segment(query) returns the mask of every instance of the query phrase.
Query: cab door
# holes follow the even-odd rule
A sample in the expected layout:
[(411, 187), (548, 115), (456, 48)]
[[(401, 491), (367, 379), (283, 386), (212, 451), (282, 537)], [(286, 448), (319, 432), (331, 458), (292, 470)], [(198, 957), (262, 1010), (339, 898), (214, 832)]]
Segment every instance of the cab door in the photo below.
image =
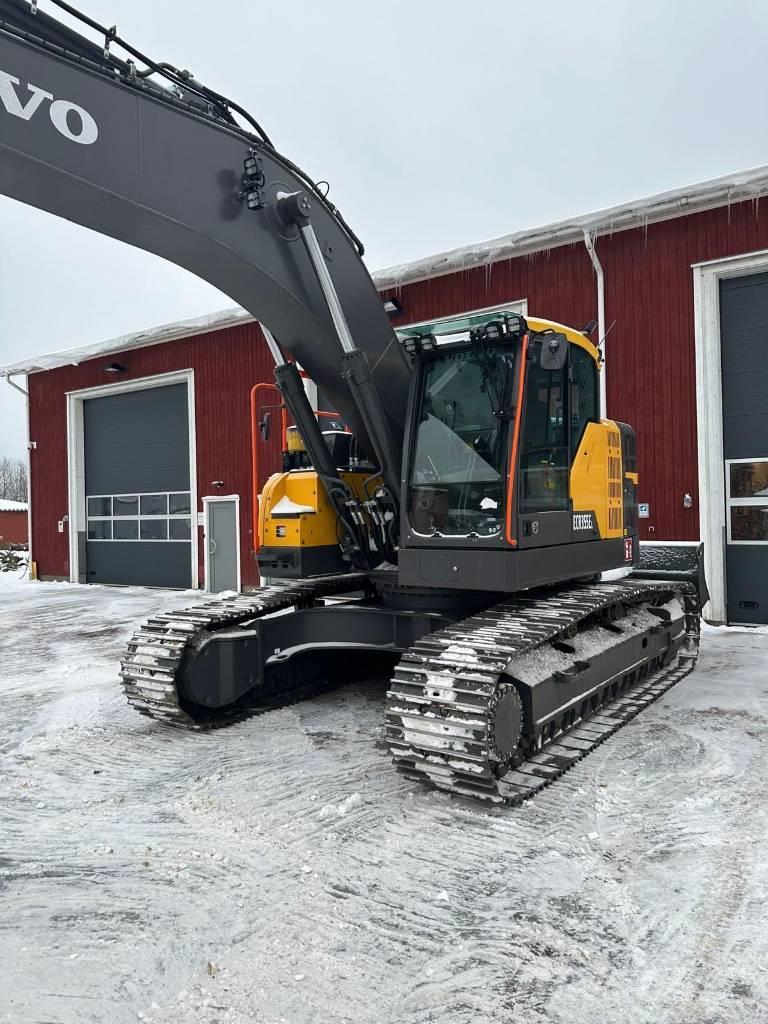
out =
[(532, 357), (528, 363), (525, 387), (525, 410), (520, 444), (519, 467), (518, 508), (520, 522), (519, 546), (523, 548), (570, 543), (571, 538), (571, 521), (569, 483), (571, 461), (569, 419), (569, 362), (567, 358), (561, 369), (549, 370), (541, 366), (542, 340), (537, 340), (532, 347)]

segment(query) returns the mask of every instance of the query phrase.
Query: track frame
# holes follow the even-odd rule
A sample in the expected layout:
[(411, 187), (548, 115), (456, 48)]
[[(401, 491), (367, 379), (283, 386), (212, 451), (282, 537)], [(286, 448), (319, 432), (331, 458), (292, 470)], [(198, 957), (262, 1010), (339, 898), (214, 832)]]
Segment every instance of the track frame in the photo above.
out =
[[(513, 805), (529, 798), (568, 769), (687, 674), (696, 664), (700, 629), (698, 592), (693, 584), (676, 581), (640, 581), (626, 580), (521, 597), (498, 605), (417, 642), (397, 666), (387, 698), (386, 735), (396, 768), (405, 776), (458, 795)], [(592, 678), (574, 702), (572, 687), (544, 719), (534, 721), (531, 712), (520, 728), (521, 743), (513, 752), (499, 752), (494, 732), (499, 703), (513, 686), (526, 706), (525, 688), (515, 677), (515, 663), (555, 642), (566, 645), (577, 629), (597, 617), (616, 628), (642, 605), (659, 609), (677, 598), (682, 616), (674, 621), (663, 614), (645, 632), (662, 640), (648, 647), (648, 654), (596, 684)], [(575, 678), (584, 677), (589, 668), (576, 666)]]

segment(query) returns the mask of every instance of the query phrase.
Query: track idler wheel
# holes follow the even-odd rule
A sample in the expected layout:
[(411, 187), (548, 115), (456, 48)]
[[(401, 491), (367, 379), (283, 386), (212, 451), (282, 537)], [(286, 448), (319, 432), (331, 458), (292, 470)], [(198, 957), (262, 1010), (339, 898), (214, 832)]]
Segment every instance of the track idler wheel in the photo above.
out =
[(514, 685), (510, 683), (499, 683), (491, 701), (488, 717), (489, 724), (488, 751), (490, 759), (503, 769), (510, 765), (516, 757), (522, 733), (523, 719), (523, 709), (521, 697)]

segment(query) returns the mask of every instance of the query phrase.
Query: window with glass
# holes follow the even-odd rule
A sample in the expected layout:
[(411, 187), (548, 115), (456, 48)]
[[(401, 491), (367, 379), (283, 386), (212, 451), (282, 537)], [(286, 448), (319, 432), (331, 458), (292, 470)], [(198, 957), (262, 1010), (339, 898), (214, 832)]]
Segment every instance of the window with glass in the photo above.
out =
[(477, 348), (440, 351), (425, 364), (411, 472), (409, 503), (411, 526), (418, 534), (436, 536), (492, 536), (501, 532), (503, 520), (504, 486), (507, 473), (507, 420), (502, 411), (509, 408), (515, 350), (512, 345), (486, 343)]
[(761, 543), (768, 544), (768, 458), (747, 460), (731, 460), (726, 463), (726, 473), (728, 500), (728, 543)]
[(560, 370), (549, 371), (539, 367), (541, 342), (536, 342), (527, 373), (525, 414), (520, 449), (520, 495), (519, 506), (522, 513), (557, 511), (567, 511), (569, 507), (569, 483), (570, 461), (567, 412), (567, 394), (568, 372), (567, 364)]
[(570, 441), (572, 462), (581, 441), (585, 430), (589, 422), (596, 422), (598, 418), (598, 398), (597, 367), (594, 360), (587, 351), (573, 343), (570, 347), (570, 373), (571, 389), (570, 412), (571, 428)]
[(189, 492), (160, 492), (143, 494), (95, 495), (86, 497), (87, 519), (87, 540), (92, 541), (191, 541), (191, 501)]

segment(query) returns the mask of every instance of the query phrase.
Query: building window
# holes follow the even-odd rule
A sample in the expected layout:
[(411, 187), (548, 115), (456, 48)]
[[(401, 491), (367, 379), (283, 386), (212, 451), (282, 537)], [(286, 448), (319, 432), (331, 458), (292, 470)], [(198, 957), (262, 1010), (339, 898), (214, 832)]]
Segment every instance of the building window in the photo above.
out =
[(134, 540), (138, 539), (138, 519), (120, 519), (113, 522), (113, 539), (118, 540)]
[(142, 516), (168, 516), (168, 494), (149, 494), (140, 496), (140, 512)]
[(87, 496), (87, 540), (92, 541), (149, 542), (156, 541), (189, 542), (191, 538), (191, 496), (189, 492), (160, 492), (141, 494), (100, 495)]
[(112, 540), (112, 520), (89, 520), (88, 527), (88, 540)]
[(728, 501), (728, 513), (727, 522), (729, 543), (768, 544), (768, 458), (731, 460), (726, 463), (726, 470)]

